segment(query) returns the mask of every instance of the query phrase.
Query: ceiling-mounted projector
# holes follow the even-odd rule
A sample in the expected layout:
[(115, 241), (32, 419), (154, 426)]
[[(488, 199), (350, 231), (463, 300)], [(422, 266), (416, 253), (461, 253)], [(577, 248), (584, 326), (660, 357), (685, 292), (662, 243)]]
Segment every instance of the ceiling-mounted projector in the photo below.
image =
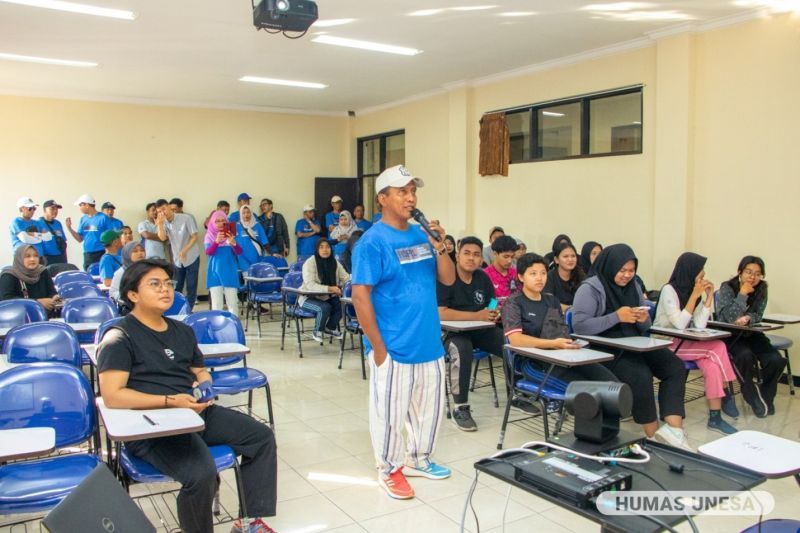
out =
[(306, 32), (311, 25), (318, 19), (318, 6), (313, 0), (262, 0), (253, 7), (253, 23), (257, 29), (264, 29), (270, 33), (285, 32)]

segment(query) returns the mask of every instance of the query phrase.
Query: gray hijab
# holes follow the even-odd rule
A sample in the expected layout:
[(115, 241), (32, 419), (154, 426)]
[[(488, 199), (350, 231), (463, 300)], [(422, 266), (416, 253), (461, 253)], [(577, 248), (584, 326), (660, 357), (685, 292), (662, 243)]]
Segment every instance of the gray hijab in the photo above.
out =
[(21, 245), (15, 250), (14, 255), (13, 264), (2, 269), (3, 274), (8, 273), (25, 283), (37, 283), (41, 275), (45, 270), (45, 266), (38, 264), (33, 269), (29, 269), (24, 266), (24, 256), (28, 249), (32, 249), (38, 252), (34, 246), (30, 245)]

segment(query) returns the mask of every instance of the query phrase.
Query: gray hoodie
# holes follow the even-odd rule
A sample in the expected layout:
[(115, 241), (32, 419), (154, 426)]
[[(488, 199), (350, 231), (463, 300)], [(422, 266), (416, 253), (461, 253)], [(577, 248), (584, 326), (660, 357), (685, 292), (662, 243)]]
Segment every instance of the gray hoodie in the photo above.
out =
[[(572, 308), (572, 322), (574, 333), (584, 335), (598, 335), (620, 323), (617, 313), (605, 314), (606, 304), (606, 296), (604, 287), (597, 276), (592, 276), (583, 282), (576, 292)], [(644, 322), (635, 324), (641, 334), (645, 335), (651, 326), (651, 322), (649, 318)], [(640, 305), (644, 305), (644, 299), (640, 287), (636, 284), (636, 288), (639, 299)], [(636, 283), (632, 279), (630, 283)]]

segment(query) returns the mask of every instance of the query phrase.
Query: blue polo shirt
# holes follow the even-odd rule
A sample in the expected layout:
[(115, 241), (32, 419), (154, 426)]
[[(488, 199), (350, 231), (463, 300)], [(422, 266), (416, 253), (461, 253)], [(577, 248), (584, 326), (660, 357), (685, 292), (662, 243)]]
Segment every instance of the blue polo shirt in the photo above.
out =
[(83, 239), (83, 248), (85, 253), (90, 253), (104, 250), (104, 246), (100, 241), (100, 237), (103, 232), (112, 229), (111, 220), (106, 214), (98, 211), (94, 216), (83, 215), (80, 220), (77, 232)]
[[(259, 261), (261, 257), (258, 252), (250, 236), (245, 232), (244, 228), (239, 221), (237, 224), (237, 230), (236, 241), (242, 249), (242, 253), (237, 258), (240, 270), (247, 272), (250, 265)], [(267, 238), (265, 233), (261, 224), (258, 223), (251, 229), (256, 235), (256, 241), (261, 245), (262, 252), (267, 243)]]
[(40, 227), (42, 227), (44, 231), (50, 231), (54, 237), (47, 241), (43, 241), (44, 255), (59, 255), (62, 253), (58, 246), (58, 243), (55, 237), (59, 237), (61, 239), (66, 240), (66, 235), (60, 220), (54, 219), (48, 223), (45, 220), (43, 216), (39, 220)]
[[(315, 234), (308, 237), (297, 237), (297, 252), (298, 256), (305, 256), (314, 255), (316, 242), (320, 236), (320, 234)], [(305, 218), (301, 218), (296, 222), (295, 229), (295, 233), (300, 232), (308, 232), (312, 231), (312, 227)], [(320, 225), (318, 220), (314, 219), (314, 225)]]
[(101, 280), (109, 279), (113, 279), (114, 274), (122, 265), (121, 257), (117, 254), (109, 254), (107, 251), (101, 258), (99, 265), (99, 273)]
[[(378, 223), (362, 236), (354, 250), (352, 281), (354, 285), (372, 285), (371, 297), (378, 327), (389, 354), (394, 361), (407, 364), (422, 363), (435, 360), (444, 356), (436, 296), (437, 261), (435, 253), (429, 243), (426, 235), (418, 225), (411, 224), (404, 232), (382, 223)], [(367, 340), (366, 350), (372, 349)]]
[(325, 226), (326, 228), (332, 225), (335, 226), (339, 224), (339, 218), (341, 213), (336, 213), (332, 211), (325, 214)]

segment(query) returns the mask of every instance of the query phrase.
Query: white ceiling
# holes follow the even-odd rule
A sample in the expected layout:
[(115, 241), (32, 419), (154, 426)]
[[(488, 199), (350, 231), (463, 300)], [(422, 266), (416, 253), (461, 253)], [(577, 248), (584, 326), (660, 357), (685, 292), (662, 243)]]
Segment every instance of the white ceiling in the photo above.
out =
[[(121, 100), (225, 107), (238, 106), (336, 112), (368, 108), (441, 88), (445, 85), (486, 76), (641, 38), (649, 33), (689, 22), (700, 24), (750, 11), (759, 4), (786, 0), (748, 0), (652, 1), (634, 10), (601, 12), (582, 9), (593, 0), (318, 0), (320, 19), (356, 18), (351, 24), (310, 30), (308, 36), (296, 41), (254, 30), (250, 0), (80, 0), (105, 7), (134, 10), (136, 21), (117, 20), (0, 3), (0, 53), (4, 53), (98, 62), (97, 68), (79, 68), (0, 61), (0, 92), (104, 100)], [(313, 34), (322, 30), (332, 35), (417, 48), (425, 51), (413, 58), (312, 43)], [(243, 75), (321, 82), (330, 87), (320, 90), (258, 85), (237, 81)], [(447, 11), (433, 16), (407, 16), (411, 12), (424, 9), (490, 4), (498, 7), (480, 11)], [(667, 20), (624, 20), (653, 17), (654, 11), (673, 15)], [(508, 11), (536, 12), (531, 16), (505, 17), (499, 14)]]

